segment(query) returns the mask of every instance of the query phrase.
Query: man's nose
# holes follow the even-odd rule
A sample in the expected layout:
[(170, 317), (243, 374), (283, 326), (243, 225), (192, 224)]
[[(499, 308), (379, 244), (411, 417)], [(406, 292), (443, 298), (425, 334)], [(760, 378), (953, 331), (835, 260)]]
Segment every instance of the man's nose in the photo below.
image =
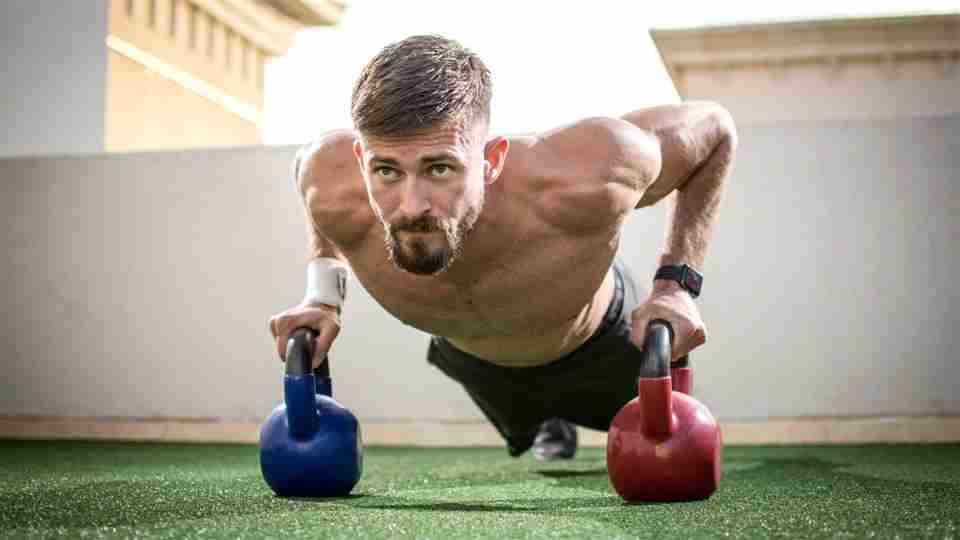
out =
[(419, 216), (427, 213), (432, 207), (429, 190), (426, 182), (423, 182), (416, 179), (412, 179), (405, 183), (401, 206), (401, 210), (405, 215), (412, 216)]

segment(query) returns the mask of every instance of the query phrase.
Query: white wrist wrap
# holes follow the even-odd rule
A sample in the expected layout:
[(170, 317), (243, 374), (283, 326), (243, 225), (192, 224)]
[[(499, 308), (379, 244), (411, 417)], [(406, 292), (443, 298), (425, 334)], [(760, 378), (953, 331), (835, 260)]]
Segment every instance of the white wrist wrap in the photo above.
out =
[(349, 268), (345, 263), (335, 258), (324, 257), (311, 260), (307, 267), (307, 282), (304, 303), (313, 305), (324, 304), (341, 307), (345, 299), (346, 294), (347, 278), (349, 274)]

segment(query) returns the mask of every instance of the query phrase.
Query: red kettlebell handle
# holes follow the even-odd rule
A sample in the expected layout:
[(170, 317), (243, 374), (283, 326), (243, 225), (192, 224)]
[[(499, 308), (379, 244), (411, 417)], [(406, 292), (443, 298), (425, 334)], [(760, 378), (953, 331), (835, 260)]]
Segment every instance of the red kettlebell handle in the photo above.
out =
[(671, 372), (672, 386), (673, 390), (692, 396), (693, 371), (689, 361), (689, 355), (685, 355), (671, 365)]
[[(670, 323), (662, 319), (655, 319), (649, 323), (642, 353), (640, 377), (657, 378), (667, 376), (667, 366), (659, 364), (662, 358), (668, 359), (672, 357), (672, 347), (674, 332)], [(692, 368), (690, 364), (689, 355), (685, 355), (669, 365), (672, 390), (690, 395), (692, 390), (693, 378)]]

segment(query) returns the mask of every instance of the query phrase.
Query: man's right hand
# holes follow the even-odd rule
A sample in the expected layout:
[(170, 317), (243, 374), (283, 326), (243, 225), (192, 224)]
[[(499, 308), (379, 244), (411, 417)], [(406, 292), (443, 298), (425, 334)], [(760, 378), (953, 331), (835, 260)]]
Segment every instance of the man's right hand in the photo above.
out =
[(304, 327), (314, 329), (319, 334), (315, 340), (312, 367), (316, 369), (325, 360), (333, 342), (339, 334), (341, 326), (340, 315), (337, 308), (324, 304), (315, 305), (307, 304), (301, 304), (284, 311), (272, 317), (269, 322), (271, 332), (277, 343), (277, 348), (280, 360), (285, 362), (287, 343), (290, 336), (296, 329)]

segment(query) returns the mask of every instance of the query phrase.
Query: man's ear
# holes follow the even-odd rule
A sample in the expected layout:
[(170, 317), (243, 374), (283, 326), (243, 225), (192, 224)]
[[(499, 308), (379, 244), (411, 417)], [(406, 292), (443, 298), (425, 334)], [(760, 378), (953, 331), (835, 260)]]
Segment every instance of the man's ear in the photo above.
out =
[(491, 184), (496, 181), (502, 171), (509, 148), (509, 141), (504, 137), (500, 136), (492, 139), (486, 143), (484, 153), (484, 178), (486, 184)]

